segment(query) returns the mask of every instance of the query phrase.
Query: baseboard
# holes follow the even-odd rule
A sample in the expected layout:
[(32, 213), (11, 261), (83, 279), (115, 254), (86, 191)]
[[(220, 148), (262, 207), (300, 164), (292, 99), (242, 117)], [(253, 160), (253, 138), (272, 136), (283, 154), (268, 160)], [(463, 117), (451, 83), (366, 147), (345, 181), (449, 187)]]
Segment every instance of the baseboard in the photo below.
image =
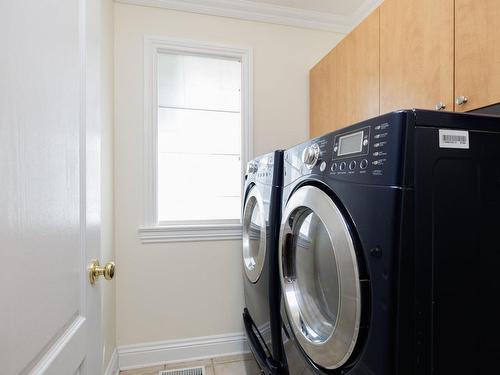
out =
[(249, 351), (244, 333), (234, 333), (232, 334), (210, 336), (160, 342), (123, 346), (118, 347), (118, 361), (120, 370), (124, 370), (159, 365), (167, 363), (186, 361), (222, 356), (245, 353)]
[(120, 370), (119, 368), (118, 353), (117, 349), (115, 348), (110, 359), (107, 367), (104, 373), (104, 375), (118, 375)]

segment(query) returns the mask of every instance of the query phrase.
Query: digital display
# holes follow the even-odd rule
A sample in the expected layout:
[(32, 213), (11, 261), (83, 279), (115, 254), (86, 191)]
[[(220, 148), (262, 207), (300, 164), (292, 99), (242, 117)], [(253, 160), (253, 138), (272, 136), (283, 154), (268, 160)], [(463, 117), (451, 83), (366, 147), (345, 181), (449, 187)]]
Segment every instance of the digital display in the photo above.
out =
[(359, 132), (340, 137), (339, 139), (338, 152), (338, 156), (348, 155), (350, 154), (357, 153), (362, 151), (363, 135), (363, 131)]

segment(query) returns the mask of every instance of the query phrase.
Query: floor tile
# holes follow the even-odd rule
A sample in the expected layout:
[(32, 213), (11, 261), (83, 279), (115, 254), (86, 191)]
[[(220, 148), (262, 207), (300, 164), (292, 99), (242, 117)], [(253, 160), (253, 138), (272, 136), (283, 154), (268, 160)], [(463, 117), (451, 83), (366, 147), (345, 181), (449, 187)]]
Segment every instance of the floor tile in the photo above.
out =
[(227, 355), (229, 356), (214, 357), (213, 359), (213, 363), (216, 364), (234, 362), (240, 361), (249, 360), (253, 359), (253, 355), (250, 353), (242, 353), (244, 354)]
[(205, 375), (259, 375), (261, 374), (260, 370), (251, 353), (246, 353), (227, 356), (191, 361), (171, 363), (165, 365), (131, 370), (121, 371), (119, 375), (158, 375), (159, 371), (164, 370), (168, 370), (181, 369), (195, 367), (205, 367)]
[(130, 370), (120, 371), (120, 375), (158, 375), (159, 371), (164, 370), (166, 366), (162, 365), (161, 366), (157, 366)]
[(234, 362), (230, 362), (214, 364), (215, 375), (260, 375), (261, 372), (256, 362), (252, 359), (250, 360), (238, 361)]

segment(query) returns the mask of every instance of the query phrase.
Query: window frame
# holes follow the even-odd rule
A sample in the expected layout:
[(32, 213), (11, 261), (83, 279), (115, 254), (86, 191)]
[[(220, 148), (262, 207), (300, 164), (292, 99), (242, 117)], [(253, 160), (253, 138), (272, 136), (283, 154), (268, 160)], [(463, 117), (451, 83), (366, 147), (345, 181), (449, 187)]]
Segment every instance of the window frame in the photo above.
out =
[(177, 54), (184, 54), (240, 60), (241, 64), (241, 180), (241, 200), (244, 194), (244, 173), (247, 162), (252, 159), (253, 153), (253, 49), (246, 47), (237, 47), (198, 41), (149, 36), (144, 36), (144, 181), (144, 217), (143, 224), (137, 232), (142, 243), (178, 242), (214, 240), (230, 240), (241, 239), (241, 220), (219, 220), (168, 222), (159, 222), (158, 217), (157, 165), (158, 151), (157, 147), (158, 133), (158, 58), (160, 54), (170, 53)]

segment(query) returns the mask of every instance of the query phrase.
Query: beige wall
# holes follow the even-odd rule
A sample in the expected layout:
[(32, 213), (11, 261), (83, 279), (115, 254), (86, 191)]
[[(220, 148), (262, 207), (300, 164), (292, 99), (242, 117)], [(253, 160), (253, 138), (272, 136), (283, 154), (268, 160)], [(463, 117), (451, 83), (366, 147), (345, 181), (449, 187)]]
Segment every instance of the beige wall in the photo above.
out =
[[(114, 259), (114, 229), (113, 225), (114, 211), (113, 202), (114, 198), (113, 185), (113, 162), (114, 152), (113, 147), (114, 109), (114, 58), (113, 54), (114, 46), (114, 7), (113, 0), (100, 0), (101, 42), (100, 60), (101, 72), (101, 108), (100, 112), (102, 128), (101, 153), (101, 215), (102, 220), (101, 241), (101, 259), (103, 263)], [(102, 288), (102, 317), (104, 350), (103, 357), (103, 371), (105, 370), (116, 346), (116, 282), (102, 282), (100, 284)]]
[(143, 210), (143, 85), (143, 35), (151, 35), (211, 42), (237, 46), (252, 47), (254, 52), (254, 151), (255, 155), (304, 141), (308, 134), (308, 70), (337, 43), (342, 35), (276, 25), (121, 4), (115, 4), (115, 240), (117, 268), (117, 343), (121, 345), (230, 333), (242, 331), (241, 316), (243, 305), (241, 270), (241, 243), (237, 241), (180, 243), (141, 245), (137, 237), (137, 229), (142, 224)]

